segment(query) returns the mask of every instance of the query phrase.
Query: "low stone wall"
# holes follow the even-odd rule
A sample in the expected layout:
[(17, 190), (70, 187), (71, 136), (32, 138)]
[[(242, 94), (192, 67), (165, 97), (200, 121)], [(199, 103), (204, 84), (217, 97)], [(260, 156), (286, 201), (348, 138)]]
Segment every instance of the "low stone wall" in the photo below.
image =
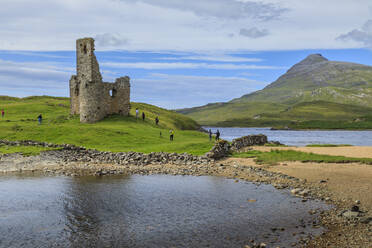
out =
[(164, 164), (187, 165), (203, 165), (211, 164), (214, 160), (205, 156), (196, 156), (185, 153), (181, 154), (173, 153), (158, 152), (154, 152), (149, 154), (145, 154), (136, 152), (121, 152), (117, 153), (96, 151), (97, 150), (64, 150), (61, 154), (61, 158), (63, 162), (81, 162), (98, 163), (102, 163), (122, 165), (132, 165), (143, 166), (151, 164)]
[(226, 157), (230, 154), (231, 154), (230, 148), (231, 148), (230, 144), (225, 140), (221, 140), (217, 141), (211, 150), (211, 151), (205, 154), (208, 158), (219, 159)]
[(248, 146), (261, 145), (268, 143), (268, 140), (266, 135), (261, 134), (259, 135), (253, 135), (245, 136), (233, 140), (231, 146), (231, 150), (236, 151), (240, 150), (240, 149)]
[(147, 154), (136, 152), (121, 152), (117, 153), (109, 152), (103, 152), (92, 149), (86, 149), (86, 148), (68, 144), (53, 144), (45, 142), (32, 141), (28, 140), (20, 141), (14, 141), (0, 140), (0, 145), (21, 146), (38, 146), (56, 148), (62, 148), (62, 151), (49, 151), (62, 162), (85, 162), (102, 163), (124, 165), (135, 165), (142, 166), (150, 164), (177, 164), (175, 165), (209, 164), (214, 161), (214, 159), (206, 156), (196, 156), (185, 153), (181, 154), (161, 152), (155, 152)]

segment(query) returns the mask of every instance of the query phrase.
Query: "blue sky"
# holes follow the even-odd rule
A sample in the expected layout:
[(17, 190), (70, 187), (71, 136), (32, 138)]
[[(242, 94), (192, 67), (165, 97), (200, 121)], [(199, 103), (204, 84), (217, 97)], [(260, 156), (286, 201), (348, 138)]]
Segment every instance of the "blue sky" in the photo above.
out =
[(18, 96), (43, 95), (68, 96), (68, 81), (71, 75), (75, 73), (75, 39), (83, 37), (93, 37), (96, 41), (96, 53), (104, 80), (111, 82), (118, 77), (126, 75), (131, 76), (132, 100), (148, 103), (171, 109), (198, 106), (213, 102), (227, 101), (253, 91), (261, 89), (276, 79), (293, 65), (313, 53), (320, 53), (330, 60), (355, 62), (372, 66), (372, 3), (364, 0), (335, 0), (323, 1), (271, 0), (257, 1), (235, 0), (200, 0), (196, 2), (180, 0), (54, 0), (48, 1), (2, 0), (2, 4), (5, 8), (0, 9), (0, 95)]

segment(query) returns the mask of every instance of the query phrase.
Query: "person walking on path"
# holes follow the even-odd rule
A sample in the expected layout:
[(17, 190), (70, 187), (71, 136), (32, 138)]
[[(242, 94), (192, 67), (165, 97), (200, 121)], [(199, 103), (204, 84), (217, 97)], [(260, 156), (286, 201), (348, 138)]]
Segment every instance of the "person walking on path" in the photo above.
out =
[(2, 118), (4, 118), (5, 113), (3, 108), (1, 112)]
[(138, 119), (139, 115), (139, 110), (140, 109), (136, 108), (136, 119)]
[(210, 128), (209, 130), (209, 139), (211, 142), (212, 138), (212, 132)]
[(142, 120), (145, 121), (145, 114), (146, 113), (142, 112)]
[(217, 130), (216, 135), (216, 140), (217, 142), (220, 138), (220, 134), (219, 130)]
[(40, 114), (37, 119), (38, 119), (38, 122), (40, 126), (42, 123), (42, 115)]
[(174, 132), (171, 128), (170, 133), (170, 141), (173, 141), (174, 139)]
[(159, 121), (159, 119), (157, 115), (155, 119), (155, 124), (158, 125)]

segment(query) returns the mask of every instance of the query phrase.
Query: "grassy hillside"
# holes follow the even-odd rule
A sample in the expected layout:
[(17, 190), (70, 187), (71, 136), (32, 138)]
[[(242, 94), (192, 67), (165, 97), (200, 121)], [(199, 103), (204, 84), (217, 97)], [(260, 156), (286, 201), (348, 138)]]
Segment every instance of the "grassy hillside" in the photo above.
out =
[[(22, 98), (0, 97), (0, 109), (5, 109), (5, 117), (0, 120), (0, 139), (17, 140), (24, 140), (28, 139), (33, 140), (50, 142), (59, 144), (64, 143), (73, 144), (105, 151), (111, 151), (115, 152), (124, 151), (134, 151), (147, 153), (164, 151), (165, 152), (186, 152), (194, 154), (203, 154), (209, 150), (212, 146), (206, 134), (196, 131), (200, 127), (197, 123), (189, 118), (177, 113), (143, 103), (132, 103), (131, 117), (124, 117), (115, 115), (111, 116), (100, 122), (93, 124), (83, 124), (79, 122), (79, 116), (69, 116), (69, 98), (44, 97), (34, 97)], [(140, 119), (136, 120), (135, 115), (135, 107), (146, 113), (146, 119), (144, 122)], [(173, 143), (169, 141), (169, 129), (175, 129), (175, 139)], [(42, 114), (44, 119), (42, 125), (38, 125), (36, 119), (39, 114)], [(156, 126), (154, 119), (158, 114), (160, 121), (159, 126)]]
[(372, 123), (369, 118), (372, 114), (372, 67), (350, 63), (329, 61), (318, 54), (314, 54), (295, 65), (277, 80), (263, 89), (225, 103), (210, 104), (199, 107), (179, 110), (179, 112), (187, 115), (203, 125), (230, 126), (288, 126), (294, 128), (329, 128), (372, 129)]

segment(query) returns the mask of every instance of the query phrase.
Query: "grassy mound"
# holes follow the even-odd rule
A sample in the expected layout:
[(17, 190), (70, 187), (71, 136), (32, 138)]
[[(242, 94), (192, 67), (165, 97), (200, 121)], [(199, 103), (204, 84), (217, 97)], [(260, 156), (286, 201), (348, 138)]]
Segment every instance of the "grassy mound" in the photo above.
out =
[[(119, 152), (122, 151), (132, 151), (148, 153), (153, 152), (175, 152), (180, 153), (187, 152), (193, 154), (200, 155), (210, 150), (213, 144), (209, 140), (206, 134), (196, 131), (200, 127), (197, 123), (189, 118), (177, 113), (144, 103), (132, 103), (131, 116), (125, 117), (114, 115), (94, 124), (83, 124), (79, 122), (79, 116), (69, 116), (69, 98), (65, 98), (43, 96), (43, 97), (12, 98), (8, 97), (0, 97), (0, 109), (5, 109), (5, 117), (0, 120), (0, 139), (17, 140), (28, 140), (44, 141), (58, 144), (67, 143), (105, 151)], [(140, 112), (144, 111), (146, 115), (146, 120), (138, 119), (135, 118), (135, 108), (139, 108)], [(175, 129), (175, 139), (173, 143), (169, 141), (169, 129)], [(43, 124), (39, 126), (36, 119), (39, 114), (43, 115)], [(160, 120), (159, 126), (155, 126), (155, 118), (158, 115)]]

